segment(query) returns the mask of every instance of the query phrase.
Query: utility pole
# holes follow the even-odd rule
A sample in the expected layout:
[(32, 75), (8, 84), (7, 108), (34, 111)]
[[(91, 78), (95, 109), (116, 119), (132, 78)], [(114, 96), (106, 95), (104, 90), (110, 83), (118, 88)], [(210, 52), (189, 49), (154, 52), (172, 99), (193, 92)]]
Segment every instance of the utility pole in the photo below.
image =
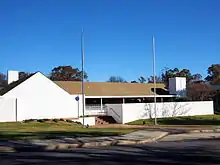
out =
[(84, 89), (84, 32), (82, 28), (81, 37), (81, 59), (82, 67), (81, 65), (82, 69), (82, 77), (81, 86), (82, 100), (82, 105), (83, 119), (83, 123), (82, 123), (84, 127), (85, 124), (84, 119), (85, 105)]
[(156, 70), (155, 59), (156, 61), (155, 54), (155, 50), (156, 52), (155, 47), (155, 38), (153, 35), (152, 40), (152, 44), (153, 58), (153, 76), (154, 90), (154, 113), (155, 117), (154, 120), (154, 124), (157, 125), (157, 114), (156, 99), (156, 79), (155, 74)]

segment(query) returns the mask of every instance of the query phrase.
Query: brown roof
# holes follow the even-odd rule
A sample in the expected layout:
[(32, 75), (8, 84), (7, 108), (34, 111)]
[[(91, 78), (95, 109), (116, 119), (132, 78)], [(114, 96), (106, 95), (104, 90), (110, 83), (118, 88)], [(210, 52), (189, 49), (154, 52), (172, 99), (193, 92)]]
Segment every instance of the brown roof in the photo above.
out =
[[(103, 82), (85, 82), (84, 88), (85, 90), (85, 95), (88, 96), (136, 96), (149, 95), (153, 95), (153, 89), (154, 85), (151, 83), (146, 84), (136, 83), (121, 83)], [(80, 94), (81, 92), (81, 82), (73, 81), (55, 81), (56, 84), (71, 94)], [(157, 84), (157, 95), (160, 90), (160, 95), (162, 90), (162, 94), (168, 94), (164, 84)]]

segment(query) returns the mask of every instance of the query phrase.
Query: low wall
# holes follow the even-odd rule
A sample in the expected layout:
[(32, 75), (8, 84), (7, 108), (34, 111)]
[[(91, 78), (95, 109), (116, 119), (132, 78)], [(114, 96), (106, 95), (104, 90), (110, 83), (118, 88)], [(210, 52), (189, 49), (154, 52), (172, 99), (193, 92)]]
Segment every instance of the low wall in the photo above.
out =
[[(91, 126), (95, 125), (95, 123), (96, 117), (84, 117), (84, 125), (88, 125)], [(74, 119), (73, 121), (81, 122), (83, 125), (83, 118), (78, 118), (80, 119)]]
[[(156, 103), (156, 113), (157, 117), (162, 117), (183, 116), (204, 115), (214, 114), (213, 101), (200, 101), (196, 102), (172, 102)], [(154, 113), (154, 103), (128, 103), (126, 104), (122, 104), (123, 113), (121, 114), (122, 118), (122, 123), (125, 123), (133, 121), (140, 119), (150, 118), (155, 116)]]
[(16, 121), (16, 114), (17, 116), (16, 107), (16, 99), (14, 98), (10, 98), (0, 97), (0, 122), (11, 122)]

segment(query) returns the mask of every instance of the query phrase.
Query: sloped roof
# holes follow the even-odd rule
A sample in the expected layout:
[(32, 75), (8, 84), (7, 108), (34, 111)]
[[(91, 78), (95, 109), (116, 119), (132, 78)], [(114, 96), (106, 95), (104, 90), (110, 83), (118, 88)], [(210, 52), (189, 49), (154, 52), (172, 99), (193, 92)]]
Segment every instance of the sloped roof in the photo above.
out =
[(31, 74), (28, 76), (24, 78), (20, 79), (17, 81), (15, 81), (4, 87), (5, 88), (0, 89), (0, 95), (4, 95), (5, 94), (11, 90), (16, 87), (20, 84), (22, 83), (37, 73), (38, 72)]
[[(84, 87), (84, 91), (86, 96), (135, 96), (150, 95), (154, 95), (153, 91), (154, 85), (151, 83), (146, 84), (138, 83), (122, 83), (102, 82), (85, 82)], [(55, 81), (56, 84), (71, 94), (81, 94), (81, 82), (73, 81)], [(162, 94), (168, 94), (168, 92), (165, 88), (165, 84), (157, 84), (156, 87), (157, 87), (157, 91), (162, 91)]]

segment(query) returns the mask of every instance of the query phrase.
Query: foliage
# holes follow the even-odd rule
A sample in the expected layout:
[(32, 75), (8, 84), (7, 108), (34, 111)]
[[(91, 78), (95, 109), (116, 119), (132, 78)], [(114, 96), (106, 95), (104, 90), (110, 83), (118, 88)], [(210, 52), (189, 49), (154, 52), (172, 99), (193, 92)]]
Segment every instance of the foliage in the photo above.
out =
[(213, 64), (208, 68), (207, 73), (208, 71), (208, 76), (204, 79), (210, 82), (212, 84), (216, 85), (220, 85), (220, 64)]
[(34, 73), (23, 72), (19, 72), (19, 79), (25, 79)]
[[(158, 118), (157, 120), (158, 124), (165, 125), (219, 125), (220, 123), (220, 115), (201, 115), (197, 116), (193, 116), (177, 117), (176, 117)], [(138, 120), (131, 122), (130, 122), (126, 124), (133, 125), (143, 125), (144, 122), (147, 125), (153, 125), (154, 123), (154, 119), (140, 119), (142, 120)]]
[(7, 85), (6, 75), (2, 73), (0, 73), (0, 87), (3, 86)]
[(146, 83), (146, 79), (142, 76), (141, 75), (138, 79), (139, 83)]
[(169, 78), (178, 77), (186, 77), (187, 84), (191, 83), (192, 82), (201, 80), (202, 76), (200, 74), (196, 74), (192, 75), (189, 69), (184, 69), (180, 70), (177, 68), (171, 69), (165, 68), (165, 69), (162, 73), (161, 78), (162, 76), (162, 81), (165, 83), (168, 88), (169, 84)]
[(188, 84), (187, 91), (187, 98), (188, 100), (197, 101), (205, 101), (212, 100), (216, 92), (215, 91), (211, 85), (204, 82), (197, 82), (193, 83), (189, 85)]
[(119, 82), (126, 83), (127, 81), (123, 78), (119, 76), (111, 76), (108, 80), (107, 82)]
[(56, 123), (60, 121), (59, 119), (52, 119), (52, 121)]
[[(78, 68), (74, 68), (71, 66), (60, 66), (53, 68), (50, 74), (50, 79), (54, 81), (81, 81), (82, 79), (82, 74), (83, 76), (82, 70), (81, 72)], [(88, 76), (86, 72), (84, 72), (84, 79), (87, 80)]]
[(25, 123), (37, 122), (37, 119), (28, 119), (26, 120), (22, 121)]
[(83, 115), (85, 116), (82, 115), (78, 117), (81, 117), (79, 118), (85, 117), (89, 117), (89, 115)]
[[(155, 76), (155, 82), (158, 83), (164, 83), (164, 82), (161, 77), (157, 76)], [(150, 76), (148, 79), (148, 83), (153, 83), (154, 81), (154, 76)]]

